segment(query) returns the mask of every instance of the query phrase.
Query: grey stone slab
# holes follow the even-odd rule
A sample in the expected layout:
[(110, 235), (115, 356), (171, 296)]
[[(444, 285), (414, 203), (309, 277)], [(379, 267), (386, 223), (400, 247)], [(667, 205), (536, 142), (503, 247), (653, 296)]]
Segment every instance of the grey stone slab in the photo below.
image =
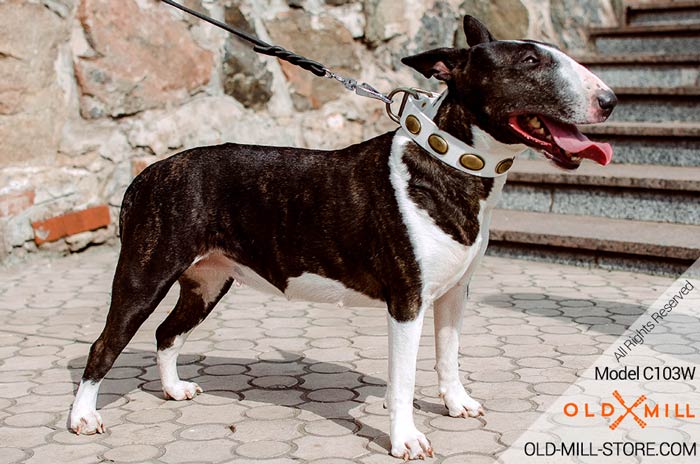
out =
[(700, 5), (682, 1), (674, 4), (673, 2), (669, 3), (657, 2), (645, 5), (634, 4), (626, 6), (626, 23), (629, 25), (655, 25), (678, 24), (700, 24)]
[(674, 259), (695, 261), (700, 255), (700, 226), (694, 225), (665, 224), (659, 223), (575, 215), (550, 214), (509, 210), (495, 210), (492, 220), (491, 240), (505, 242), (568, 248), (573, 251), (581, 249), (598, 252), (609, 252)]
[(672, 121), (695, 122), (700, 122), (700, 97), (696, 96), (673, 95), (661, 96), (629, 95), (618, 95), (618, 104), (610, 117), (610, 121), (668, 122)]
[(624, 56), (620, 56), (618, 60), (612, 61), (598, 62), (603, 60), (595, 59), (595, 62), (586, 65), (591, 71), (602, 79), (609, 85), (613, 87), (625, 86), (656, 87), (667, 88), (688, 87), (700, 85), (700, 70), (697, 61), (693, 61), (670, 63), (656, 63), (650, 60), (646, 62), (626, 62)]
[(693, 53), (700, 49), (700, 34), (689, 35), (667, 36), (662, 35), (642, 36), (633, 35), (625, 36), (617, 36), (595, 37), (594, 43), (599, 53), (606, 54), (624, 54), (639, 53), (660, 54), (683, 53)]
[(677, 224), (700, 224), (700, 212), (699, 201), (695, 192), (657, 192), (645, 190), (636, 190), (595, 186), (583, 187), (567, 185), (559, 185), (555, 188), (546, 184), (539, 186), (512, 183), (506, 185), (499, 207), (512, 210), (539, 212), (550, 212), (558, 214), (583, 215), (619, 219), (627, 219)]

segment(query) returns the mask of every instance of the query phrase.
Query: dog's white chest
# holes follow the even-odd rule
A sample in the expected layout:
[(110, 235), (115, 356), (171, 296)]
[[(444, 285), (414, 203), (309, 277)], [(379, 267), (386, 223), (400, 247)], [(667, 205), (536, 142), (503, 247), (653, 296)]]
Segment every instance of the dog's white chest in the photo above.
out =
[(498, 199), (505, 177), (498, 179), (490, 197), (485, 201), (480, 201), (480, 209), (478, 217), (479, 233), (473, 244), (466, 246), (456, 241), (439, 227), (426, 211), (416, 205), (409, 196), (408, 191), (409, 172), (402, 160), (404, 145), (410, 141), (407, 137), (397, 135), (394, 139), (390, 161), (391, 182), (395, 192), (399, 208), (404, 222), (420, 269), (423, 286), (422, 292), (423, 298), (434, 299), (439, 297), (473, 271), (474, 265), (487, 246), (491, 210)]

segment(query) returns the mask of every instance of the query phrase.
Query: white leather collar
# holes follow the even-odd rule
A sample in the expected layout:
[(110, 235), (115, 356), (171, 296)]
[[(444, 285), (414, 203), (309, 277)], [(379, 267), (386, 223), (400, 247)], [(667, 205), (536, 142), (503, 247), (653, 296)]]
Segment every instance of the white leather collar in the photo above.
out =
[(412, 95), (407, 95), (406, 103), (400, 118), (401, 131), (427, 152), (440, 161), (456, 169), (469, 174), (481, 177), (493, 178), (505, 175), (512, 165), (518, 151), (505, 150), (500, 153), (487, 152), (469, 145), (437, 127), (433, 119), (446, 95), (446, 90), (442, 95), (417, 93), (417, 98)]

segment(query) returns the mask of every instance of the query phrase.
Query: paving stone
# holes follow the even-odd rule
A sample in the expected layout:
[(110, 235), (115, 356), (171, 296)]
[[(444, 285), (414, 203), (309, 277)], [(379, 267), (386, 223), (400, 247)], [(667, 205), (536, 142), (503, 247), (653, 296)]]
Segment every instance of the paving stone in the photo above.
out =
[(328, 348), (337, 348), (349, 346), (352, 342), (346, 338), (336, 337), (329, 337), (311, 341), (310, 345), (314, 347), (323, 349)]
[(529, 385), (523, 382), (511, 381), (499, 383), (498, 388), (494, 388), (493, 385), (485, 383), (474, 383), (469, 386), (473, 397), (486, 399), (509, 398), (525, 399), (534, 395), (534, 393), (529, 390)]
[(207, 440), (219, 438), (230, 437), (233, 433), (231, 430), (230, 425), (216, 424), (199, 424), (181, 430), (179, 434), (180, 438), (187, 440)]
[(291, 418), (297, 416), (299, 410), (294, 408), (272, 405), (260, 405), (246, 410), (244, 414), (250, 419), (267, 420), (278, 420)]
[(209, 462), (216, 463), (229, 460), (233, 457), (233, 448), (237, 445), (232, 441), (224, 439), (216, 439), (207, 441), (197, 441), (181, 440), (168, 444), (164, 446), (165, 452), (160, 459), (164, 462), (169, 463), (202, 462)]
[(39, 426), (41, 427), (28, 428), (0, 427), (0, 443), (6, 444), (10, 444), (23, 449), (29, 449), (40, 445), (46, 442), (46, 437), (54, 430), (45, 426)]
[(16, 448), (4, 447), (0, 447), (0, 464), (9, 464), (21, 462), (27, 457), (27, 453), (20, 449)]
[(26, 383), (30, 380), (32, 380), (38, 383), (42, 383), (36, 378), (36, 372), (31, 370), (27, 371), (16, 370), (12, 371), (3, 372), (2, 378), (4, 383), (11, 383), (15, 382)]
[(223, 462), (226, 464), (260, 464), (261, 462), (265, 464), (298, 464), (298, 460), (286, 457), (267, 459), (262, 460), (255, 458), (244, 458), (239, 456), (229, 461)]
[(244, 443), (236, 448), (236, 452), (241, 455), (246, 457), (262, 459), (280, 456), (286, 454), (291, 448), (290, 444), (280, 441), (265, 440), (249, 443)]
[[(355, 359), (357, 350), (344, 347), (339, 348), (330, 348), (324, 349), (314, 348), (305, 350), (304, 352), (306, 356), (317, 361), (324, 362), (347, 362)], [(386, 352), (385, 348), (381, 351)]]
[(300, 328), (291, 328), (279, 327), (281, 328), (269, 329), (264, 331), (266, 337), (275, 338), (293, 338), (295, 339), (303, 337), (304, 333), (304, 330)]
[(223, 390), (207, 389), (207, 391), (202, 394), (197, 395), (192, 401), (192, 403), (210, 406), (223, 405), (227, 405), (237, 403), (242, 399), (242, 394), (228, 390)]
[(107, 448), (97, 443), (90, 443), (88, 444), (62, 445), (50, 444), (34, 448), (33, 454), (29, 459), (25, 461), (28, 464), (44, 464), (48, 462), (63, 462), (91, 464), (100, 461), (99, 456), (105, 452)]
[(511, 372), (502, 370), (479, 370), (481, 371), (476, 371), (470, 374), (469, 378), (474, 381), (491, 382), (503, 382), (513, 380), (517, 377), (515, 374)]
[(553, 367), (561, 365), (560, 361), (556, 359), (540, 357), (534, 357), (530, 358), (522, 358), (516, 361), (517, 364), (524, 367), (541, 368), (546, 368)]
[(229, 425), (238, 422), (242, 420), (245, 408), (238, 403), (222, 404), (210, 406), (202, 405), (192, 402), (182, 401), (186, 406), (180, 408), (177, 422), (182, 424), (189, 425), (212, 423), (220, 423)]
[(32, 392), (38, 395), (61, 395), (75, 392), (74, 391), (74, 386), (72, 382), (55, 382), (50, 384), (37, 386), (32, 388)]
[(353, 371), (347, 371), (339, 373), (312, 373), (303, 376), (303, 388), (311, 390), (318, 390), (328, 388), (332, 388), (338, 386), (342, 386), (346, 388), (354, 388), (362, 386), (363, 384), (358, 373)]
[(484, 404), (485, 408), (490, 412), (492, 411), (503, 412), (522, 412), (534, 409), (533, 404), (526, 400), (514, 398), (500, 398), (492, 400), (487, 400)]
[(248, 420), (236, 424), (236, 430), (231, 437), (242, 442), (249, 442), (263, 440), (277, 440), (288, 441), (301, 435), (301, 421), (290, 419), (267, 421)]
[[(102, 439), (100, 435), (93, 435), (94, 439), (102, 440), (108, 445), (112, 447), (124, 446), (134, 444), (153, 445), (163, 449), (159, 446), (175, 440), (175, 434), (177, 430), (182, 428), (182, 425), (169, 422), (164, 422), (152, 424), (138, 424), (124, 423), (110, 426), (108, 436)], [(75, 435), (69, 432), (64, 432), (69, 435), (60, 434), (61, 436), (56, 435), (53, 437), (55, 441), (68, 444), (75, 443)]]
[(13, 405), (7, 408), (8, 411), (14, 414), (19, 414), (29, 412), (59, 412), (65, 410), (67, 405), (72, 404), (73, 399), (73, 395), (53, 396), (49, 396), (29, 395), (16, 398)]
[(357, 397), (356, 393), (350, 390), (342, 388), (323, 388), (312, 391), (308, 395), (309, 400), (325, 403), (334, 403), (346, 401)]
[(323, 437), (310, 435), (298, 439), (293, 442), (297, 445), (297, 450), (292, 453), (295, 457), (306, 460), (312, 460), (326, 458), (341, 458), (354, 459), (369, 453), (366, 447), (368, 440), (364, 438), (353, 435), (349, 436), (331, 437)]
[(304, 430), (309, 434), (328, 437), (331, 436), (342, 436), (356, 433), (361, 428), (355, 422), (345, 419), (332, 419), (331, 421), (323, 420), (308, 422), (304, 425)]
[(295, 386), (300, 382), (297, 378), (290, 376), (273, 375), (271, 376), (265, 376), (253, 378), (250, 383), (255, 386), (266, 389), (279, 390), (290, 388)]
[(325, 459), (324, 457), (324, 459), (312, 461), (310, 464), (351, 464), (355, 462), (355, 461), (350, 460), (341, 458), (335, 458)]
[(460, 432), (439, 430), (425, 435), (430, 441), (435, 450), (439, 450), (439, 455), (448, 456), (454, 454), (472, 452), (488, 454), (494, 454), (505, 447), (497, 442), (498, 434), (482, 430), (473, 430)]
[(274, 350), (261, 353), (256, 356), (259, 360), (284, 363), (285, 362), (293, 362), (298, 361), (304, 358), (303, 354), (283, 351)]
[(475, 418), (456, 418), (448, 416), (439, 416), (431, 419), (428, 423), (435, 429), (447, 431), (463, 431), (479, 429), (483, 427), (481, 421)]
[(178, 414), (172, 410), (159, 408), (161, 409), (154, 409), (140, 410), (127, 415), (126, 419), (134, 423), (147, 424), (151, 424), (169, 421), (177, 418)]
[(5, 421), (7, 425), (15, 427), (35, 427), (43, 425), (50, 425), (55, 421), (55, 416), (52, 414), (41, 412), (31, 412), (29, 413), (19, 414), (8, 417)]
[(270, 390), (252, 389), (243, 392), (244, 398), (243, 404), (247, 404), (247, 401), (261, 403), (276, 404), (282, 406), (292, 406), (304, 403), (301, 392), (293, 390)]
[(118, 462), (145, 462), (146, 460), (158, 457), (161, 453), (160, 449), (154, 446), (138, 444), (140, 445), (127, 445), (111, 449), (103, 454), (106, 459)]
[(206, 367), (202, 370), (202, 373), (210, 375), (223, 376), (231, 376), (244, 373), (249, 369), (245, 366), (237, 364), (219, 364), (215, 365)]

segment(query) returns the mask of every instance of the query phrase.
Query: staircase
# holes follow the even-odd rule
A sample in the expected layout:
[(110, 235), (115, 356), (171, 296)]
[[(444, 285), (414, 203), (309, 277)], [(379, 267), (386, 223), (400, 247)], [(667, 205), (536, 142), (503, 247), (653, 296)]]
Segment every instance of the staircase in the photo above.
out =
[(665, 1), (639, 3), (625, 2), (619, 28), (591, 28), (589, 34), (593, 53), (576, 58), (615, 89), (619, 102), (609, 122), (582, 129), (592, 139), (611, 142), (614, 149), (613, 164), (603, 168), (586, 161), (578, 171), (564, 172), (535, 156), (517, 162), (509, 175), (500, 209), (495, 212), (491, 228), (490, 254), (674, 275), (681, 273), (700, 256), (700, 0)]

